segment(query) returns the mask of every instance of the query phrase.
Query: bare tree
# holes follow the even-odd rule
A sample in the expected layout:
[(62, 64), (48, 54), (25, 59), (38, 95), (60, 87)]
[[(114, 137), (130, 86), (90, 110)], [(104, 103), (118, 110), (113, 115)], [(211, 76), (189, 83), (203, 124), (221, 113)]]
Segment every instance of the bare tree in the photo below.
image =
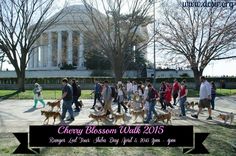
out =
[[(151, 38), (148, 38), (147, 25), (152, 22), (152, 18), (150, 12), (152, 5), (149, 1), (139, 0), (81, 0), (86, 8), (83, 13), (84, 15), (80, 17), (82, 28), (80, 25), (80, 29), (84, 32), (84, 36), (89, 40), (92, 45), (100, 51), (102, 55), (106, 56), (109, 60), (114, 74), (117, 81), (121, 79), (124, 73), (127, 69), (129, 65), (129, 60), (134, 53), (134, 50), (140, 50), (146, 48)], [(132, 47), (136, 46), (136, 48)]]
[(13, 66), (16, 72), (17, 77), (18, 91), (26, 91), (24, 86), (25, 82), (25, 72), (31, 51), (31, 49), (35, 48), (34, 44), (43, 32), (57, 21), (60, 14), (54, 16), (48, 20), (47, 19), (52, 12), (51, 11), (54, 0), (1, 0), (0, 7), (0, 48), (6, 55)]
[(162, 3), (161, 8), (162, 8), (159, 20), (159, 26), (156, 31), (157, 33), (157, 39), (161, 49), (165, 52), (169, 54), (173, 57), (181, 56), (190, 66), (194, 74), (197, 89), (199, 85), (199, 78), (202, 74), (205, 68), (210, 62), (214, 60), (227, 59), (231, 58), (236, 57), (235, 52), (232, 50), (236, 48), (236, 8), (233, 9), (221, 7), (183, 7), (183, 3), (177, 0), (176, 3), (172, 3), (168, 5), (168, 3)]

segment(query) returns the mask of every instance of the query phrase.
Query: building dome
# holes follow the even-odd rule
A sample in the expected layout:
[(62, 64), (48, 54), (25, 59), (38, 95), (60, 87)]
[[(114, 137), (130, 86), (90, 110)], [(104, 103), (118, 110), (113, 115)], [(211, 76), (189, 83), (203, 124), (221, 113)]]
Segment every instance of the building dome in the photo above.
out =
[(84, 36), (80, 28), (80, 23), (85, 21), (85, 15), (86, 9), (84, 5), (73, 5), (64, 8), (60, 11), (44, 22), (50, 21), (57, 16), (58, 21), (47, 29), (41, 36), (32, 49), (32, 51), (28, 67), (28, 70), (52, 70), (59, 69), (63, 66), (66, 65), (74, 67), (78, 69), (84, 69)]
[[(33, 47), (32, 50), (27, 70), (52, 70), (64, 68), (64, 67), (75, 68), (79, 70), (85, 70), (84, 61), (85, 63), (84, 54), (84, 36), (87, 36), (82, 32), (87, 32), (88, 30), (93, 31), (94, 29), (93, 25), (88, 16), (88, 10), (87, 6), (81, 5), (72, 5), (64, 8), (60, 11), (53, 15), (52, 17), (45, 21), (45, 23), (57, 17), (57, 22), (49, 27), (40, 37)], [(144, 42), (148, 40), (148, 36), (146, 26), (140, 26), (137, 31), (136, 37), (141, 38), (140, 42)], [(93, 9), (94, 15), (98, 17), (102, 20), (106, 20), (106, 16), (94, 8), (90, 8)]]

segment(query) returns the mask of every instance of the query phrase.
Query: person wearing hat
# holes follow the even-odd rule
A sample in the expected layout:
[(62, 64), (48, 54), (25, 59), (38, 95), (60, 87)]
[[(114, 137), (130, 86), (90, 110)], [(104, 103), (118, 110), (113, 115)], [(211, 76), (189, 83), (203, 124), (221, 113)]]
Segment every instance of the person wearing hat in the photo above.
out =
[(45, 103), (42, 96), (42, 88), (37, 82), (36, 84), (35, 82), (33, 91), (34, 95), (34, 104), (33, 108), (36, 108), (37, 106), (38, 101), (40, 101), (43, 105), (43, 107), (45, 107)]

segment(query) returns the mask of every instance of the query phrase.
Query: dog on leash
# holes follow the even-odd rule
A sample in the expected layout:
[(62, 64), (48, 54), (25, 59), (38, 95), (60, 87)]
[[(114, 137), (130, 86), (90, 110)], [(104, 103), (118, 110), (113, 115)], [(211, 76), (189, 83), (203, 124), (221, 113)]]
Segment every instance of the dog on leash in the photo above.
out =
[(93, 119), (93, 120), (97, 121), (98, 125), (99, 123), (99, 121), (103, 121), (107, 119), (107, 115), (105, 114), (98, 115), (92, 114), (91, 113), (88, 117)]
[(234, 114), (232, 112), (228, 114), (219, 114), (218, 117), (219, 118), (223, 120), (224, 122), (225, 125), (229, 119), (230, 121), (230, 126), (233, 122), (234, 118)]
[(134, 110), (138, 110), (141, 109), (139, 110), (143, 109), (144, 104), (142, 102), (138, 103), (140, 102), (131, 101), (127, 101), (129, 102), (125, 102), (125, 104), (128, 108), (130, 115), (133, 109)]
[(162, 121), (164, 123), (165, 120), (167, 120), (167, 125), (170, 120), (170, 124), (171, 122), (171, 112), (167, 112), (169, 113), (157, 115), (156, 118), (155, 122)]
[(58, 112), (46, 111), (42, 110), (41, 113), (41, 115), (44, 115), (46, 117), (44, 121), (45, 124), (46, 120), (48, 125), (49, 119), (51, 117), (53, 117), (54, 120), (53, 125), (55, 123), (55, 119), (58, 118), (61, 120), (61, 114)]
[(171, 116), (175, 117), (179, 117), (180, 115), (180, 109), (168, 108), (167, 109), (169, 113), (170, 111), (171, 115)]
[(143, 120), (144, 118), (145, 112), (146, 111), (142, 109), (140, 110), (133, 110), (131, 111), (131, 115), (134, 116), (134, 120), (136, 121), (138, 116), (140, 116)]
[(53, 111), (54, 107), (58, 107), (59, 111), (61, 109), (60, 104), (60, 100), (53, 102), (47, 102), (47, 105), (51, 107), (51, 111), (52, 109)]
[(124, 123), (125, 121), (125, 114), (124, 113), (122, 114), (113, 114), (114, 122), (115, 123), (119, 120), (123, 120)]

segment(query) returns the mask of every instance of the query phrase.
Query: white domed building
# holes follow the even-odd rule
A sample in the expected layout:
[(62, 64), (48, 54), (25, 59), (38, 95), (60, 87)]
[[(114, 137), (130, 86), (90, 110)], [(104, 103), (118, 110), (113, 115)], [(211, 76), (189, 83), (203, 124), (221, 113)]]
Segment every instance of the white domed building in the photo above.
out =
[[(46, 72), (47, 71), (59, 71), (62, 64), (72, 65), (78, 70), (82, 71), (86, 71), (84, 55), (85, 51), (85, 36), (82, 31), (84, 26), (80, 23), (82, 18), (84, 23), (86, 20), (86, 24), (91, 27), (92, 25), (88, 18), (85, 16), (86, 9), (84, 5), (75, 5), (67, 7), (63, 10), (57, 23), (53, 25), (43, 33), (32, 49), (32, 51), (28, 65), (27, 70), (30, 71), (37, 71), (41, 70)], [(136, 33), (141, 36), (146, 42), (148, 39), (148, 34), (146, 26), (142, 26)], [(89, 72), (84, 72), (86, 73), (81, 72), (82, 76), (89, 76)], [(98, 14), (102, 15), (99, 11)]]

